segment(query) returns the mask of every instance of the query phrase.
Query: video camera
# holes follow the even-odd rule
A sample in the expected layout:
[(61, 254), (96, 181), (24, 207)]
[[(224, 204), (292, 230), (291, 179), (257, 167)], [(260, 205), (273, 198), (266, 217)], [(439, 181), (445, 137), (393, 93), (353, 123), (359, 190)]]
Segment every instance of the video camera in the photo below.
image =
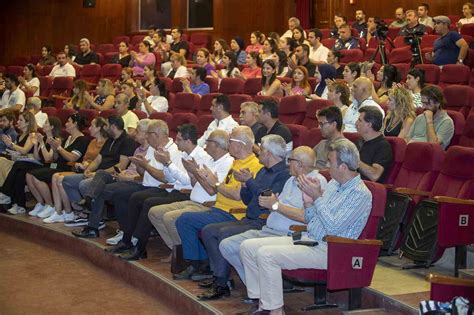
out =
[(413, 47), (418, 45), (420, 41), (420, 39), (424, 34), (424, 32), (419, 30), (414, 30), (410, 32), (404, 37), (404, 42), (409, 45)]
[(374, 36), (378, 39), (383, 41), (387, 38), (388, 34), (388, 26), (386, 25), (384, 20), (377, 20), (375, 21), (376, 25), (376, 29), (374, 33)]

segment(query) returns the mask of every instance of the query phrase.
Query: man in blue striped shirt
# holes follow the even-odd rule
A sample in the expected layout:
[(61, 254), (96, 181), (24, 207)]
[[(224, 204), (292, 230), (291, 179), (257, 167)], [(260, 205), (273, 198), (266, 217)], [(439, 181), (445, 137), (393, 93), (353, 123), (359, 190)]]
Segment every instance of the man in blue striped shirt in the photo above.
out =
[(294, 245), (292, 237), (271, 237), (245, 240), (241, 245), (240, 250), (241, 259), (244, 266), (248, 297), (254, 299), (259, 299), (259, 310), (268, 310), (275, 314), (283, 314), (283, 294), (281, 270), (286, 269), (290, 270), (304, 268), (327, 269), (327, 244), (323, 240), (323, 236), (330, 235), (357, 239), (365, 226), (372, 208), (372, 195), (357, 172), (359, 165), (359, 154), (355, 145), (347, 139), (340, 139), (330, 145), (328, 159), (330, 166), (329, 170), (332, 178), (323, 193), (319, 181), (303, 176), (298, 179), (299, 185), (303, 193), (303, 199), (308, 232), (302, 235), (302, 241), (318, 241), (318, 245), (314, 246)]

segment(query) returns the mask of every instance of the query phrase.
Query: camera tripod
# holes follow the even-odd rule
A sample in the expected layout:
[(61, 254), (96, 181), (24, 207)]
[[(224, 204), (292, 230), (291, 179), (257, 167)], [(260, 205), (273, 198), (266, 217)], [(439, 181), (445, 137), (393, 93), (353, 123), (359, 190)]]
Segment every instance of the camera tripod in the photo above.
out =
[(370, 60), (371, 62), (375, 60), (376, 56), (379, 55), (383, 65), (387, 64), (387, 58), (385, 48), (385, 40), (387, 39), (389, 43), (392, 48), (395, 46), (389, 38), (377, 38), (378, 42), (376, 50)]
[(413, 68), (415, 65), (420, 64), (424, 64), (423, 59), (419, 38), (416, 38), (414, 44), (413, 42), (410, 46), (412, 53), (412, 59), (410, 64), (410, 68)]

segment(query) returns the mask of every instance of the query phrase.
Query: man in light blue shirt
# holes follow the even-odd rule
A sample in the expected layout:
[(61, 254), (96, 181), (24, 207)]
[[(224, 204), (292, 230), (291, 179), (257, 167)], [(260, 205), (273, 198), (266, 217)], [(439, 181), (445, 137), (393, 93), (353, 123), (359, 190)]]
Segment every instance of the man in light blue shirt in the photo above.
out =
[(372, 195), (357, 172), (359, 161), (359, 154), (355, 145), (347, 139), (340, 139), (331, 144), (329, 148), (328, 160), (330, 165), (329, 171), (332, 179), (328, 184), (324, 192), (319, 181), (306, 177), (299, 180), (299, 186), (303, 192), (304, 218), (308, 224), (306, 233), (302, 236), (302, 240), (307, 241), (320, 242), (315, 246), (294, 245), (291, 236), (259, 238), (245, 240), (240, 246), (240, 256), (244, 269), (248, 297), (252, 299), (259, 299), (259, 310), (269, 310), (278, 314), (283, 312), (283, 293), (281, 271), (284, 269), (291, 270), (303, 268), (327, 269), (327, 243), (323, 241), (323, 236), (330, 235), (357, 239), (366, 225), (372, 206)]

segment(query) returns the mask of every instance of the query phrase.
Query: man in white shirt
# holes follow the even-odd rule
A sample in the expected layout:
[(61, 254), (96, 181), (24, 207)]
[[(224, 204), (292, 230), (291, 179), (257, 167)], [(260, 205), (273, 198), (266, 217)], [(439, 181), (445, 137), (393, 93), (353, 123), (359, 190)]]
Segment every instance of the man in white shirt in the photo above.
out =
[(324, 46), (321, 42), (322, 38), (322, 34), (319, 29), (315, 28), (308, 31), (308, 40), (311, 45), (310, 50), (309, 56), (310, 62), (314, 64), (318, 64), (327, 63), (327, 58), (329, 50), (328, 48)]
[(374, 101), (371, 96), (373, 88), (373, 84), (371, 80), (365, 77), (360, 77), (354, 81), (352, 89), (353, 97), (354, 98), (353, 102), (349, 107), (346, 112), (343, 119), (344, 127), (343, 132), (357, 132), (356, 126), (355, 124), (359, 117), (359, 109), (365, 106), (374, 106), (378, 108), (381, 112), (384, 118), (385, 114), (384, 111), (379, 104)]
[(120, 92), (115, 98), (115, 103), (114, 108), (116, 109), (117, 113), (122, 119), (124, 122), (124, 129), (130, 136), (134, 136), (137, 126), (139, 119), (136, 114), (128, 109), (130, 98), (125, 94)]
[(212, 115), (214, 119), (209, 125), (207, 129), (201, 137), (199, 138), (198, 143), (199, 146), (204, 147), (209, 136), (214, 130), (218, 129), (223, 130), (230, 134), (233, 129), (239, 125), (232, 117), (230, 114), (230, 107), (231, 105), (228, 96), (222, 94), (215, 97), (212, 102), (211, 108)]
[(44, 123), (45, 123), (48, 118), (47, 114), (41, 111), (41, 99), (37, 97), (30, 97), (27, 102), (26, 107), (28, 111), (29, 111), (36, 116), (35, 117), (36, 123), (39, 128), (43, 128)]
[[(289, 29), (280, 37), (283, 38), (287, 37), (292, 38), (293, 36), (293, 31), (295, 27), (300, 26), (300, 21), (298, 18), (294, 17), (290, 17), (288, 21), (288, 25)], [(306, 39), (306, 33), (304, 30), (304, 35)]]
[(198, 161), (190, 161), (184, 162), (184, 166), (187, 170), (193, 184), (190, 196), (190, 200), (168, 204), (158, 205), (151, 208), (148, 214), (150, 220), (157, 230), (165, 243), (170, 249), (182, 243), (176, 228), (175, 221), (182, 213), (187, 212), (204, 211), (210, 208), (205, 204), (216, 201), (216, 194), (214, 188), (210, 187), (205, 177), (205, 169), (209, 170), (217, 176), (219, 182), (223, 182), (232, 164), (234, 159), (228, 152), (228, 145), (229, 137), (228, 133), (222, 130), (215, 130), (210, 135), (205, 149), (211, 158), (205, 165), (199, 165)]
[(13, 74), (7, 74), (5, 77), (5, 84), (6, 90), (3, 94), (0, 103), (0, 113), (4, 113), (8, 111), (13, 112), (19, 112), (23, 111), (25, 104), (26, 99), (25, 98), (25, 94), (19, 87), (19, 81), (17, 76)]
[(53, 68), (50, 73), (49, 76), (54, 77), (75, 77), (76, 73), (75, 69), (72, 65), (67, 62), (67, 57), (65, 53), (61, 52), (57, 54), (57, 63)]

